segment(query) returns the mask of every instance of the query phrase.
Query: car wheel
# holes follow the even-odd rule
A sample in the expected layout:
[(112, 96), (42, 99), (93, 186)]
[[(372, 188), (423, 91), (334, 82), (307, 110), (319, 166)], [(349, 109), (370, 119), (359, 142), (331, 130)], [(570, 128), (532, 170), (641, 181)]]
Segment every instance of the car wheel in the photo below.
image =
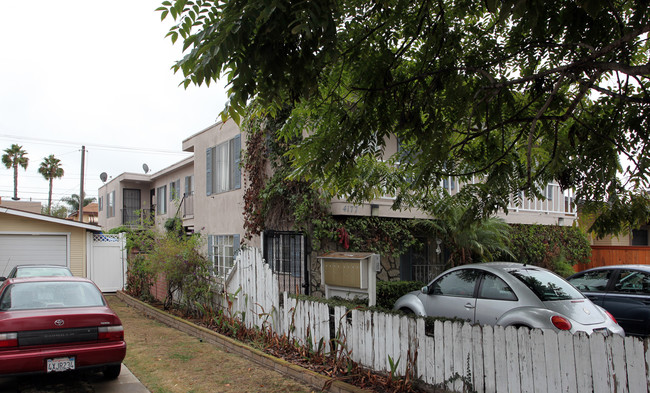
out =
[(415, 314), (411, 309), (407, 308), (401, 308), (400, 311), (407, 315), (415, 315)]
[(112, 380), (116, 379), (120, 375), (121, 369), (121, 364), (117, 364), (119, 365), (111, 365), (106, 367), (103, 372), (105, 379)]

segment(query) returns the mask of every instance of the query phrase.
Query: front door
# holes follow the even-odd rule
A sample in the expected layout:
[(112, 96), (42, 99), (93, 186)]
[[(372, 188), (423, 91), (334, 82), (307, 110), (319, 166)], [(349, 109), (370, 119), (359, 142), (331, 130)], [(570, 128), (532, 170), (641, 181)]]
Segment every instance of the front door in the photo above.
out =
[(123, 191), (123, 225), (140, 225), (140, 211), (141, 207), (140, 190), (138, 189), (126, 189), (126, 187)]

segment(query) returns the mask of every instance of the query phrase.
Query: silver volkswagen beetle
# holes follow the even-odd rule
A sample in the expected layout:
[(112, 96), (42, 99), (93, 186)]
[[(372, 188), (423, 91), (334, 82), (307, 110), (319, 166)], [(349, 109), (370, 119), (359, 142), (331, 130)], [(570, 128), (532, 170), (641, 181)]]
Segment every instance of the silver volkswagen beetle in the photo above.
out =
[(624, 331), (610, 314), (602, 308), (594, 304), (564, 279), (548, 270), (536, 266), (505, 262), (491, 262), (487, 263), (459, 266), (448, 270), (437, 277), (428, 285), (420, 290), (409, 293), (399, 298), (394, 305), (394, 309), (418, 315), (461, 319), (473, 324), (511, 326), (559, 330), (564, 330), (572, 332), (583, 331), (589, 334), (596, 332), (624, 335)]

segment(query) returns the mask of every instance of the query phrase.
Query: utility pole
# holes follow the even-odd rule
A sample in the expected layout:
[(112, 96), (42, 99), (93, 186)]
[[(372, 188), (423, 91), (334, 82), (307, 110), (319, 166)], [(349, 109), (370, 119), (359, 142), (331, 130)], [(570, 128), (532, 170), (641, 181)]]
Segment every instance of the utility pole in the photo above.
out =
[(82, 146), (81, 155), (81, 176), (80, 183), (79, 206), (79, 211), (78, 218), (79, 222), (83, 222), (83, 202), (85, 198), (84, 197), (84, 178), (85, 156), (85, 146)]

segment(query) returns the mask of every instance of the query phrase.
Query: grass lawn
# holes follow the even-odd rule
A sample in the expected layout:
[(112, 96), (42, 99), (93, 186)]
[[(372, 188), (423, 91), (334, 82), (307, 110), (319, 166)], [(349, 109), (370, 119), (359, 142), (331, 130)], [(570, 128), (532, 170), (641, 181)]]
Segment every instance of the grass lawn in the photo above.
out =
[(216, 346), (202, 342), (196, 338), (147, 318), (137, 311), (129, 307), (115, 296), (109, 296), (108, 301), (123, 322), (127, 344), (127, 353), (124, 363), (133, 373), (153, 393), (271, 392), (287, 392), (306, 393), (314, 391), (308, 386), (300, 383), (271, 370), (260, 366), (238, 355), (227, 352)]

